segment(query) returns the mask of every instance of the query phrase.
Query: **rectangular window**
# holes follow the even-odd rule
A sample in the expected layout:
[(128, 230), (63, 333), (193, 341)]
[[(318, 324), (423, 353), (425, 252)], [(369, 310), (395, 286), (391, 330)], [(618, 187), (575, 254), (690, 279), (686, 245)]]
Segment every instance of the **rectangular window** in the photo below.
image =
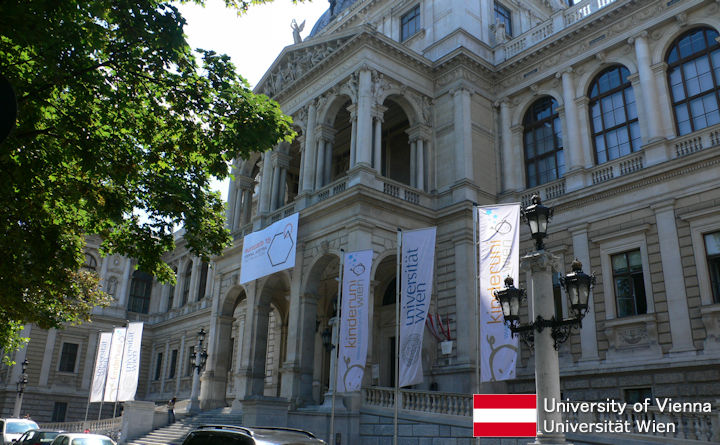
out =
[(418, 5), (401, 17), (401, 35), (400, 42), (404, 41), (415, 34), (420, 30), (420, 6)]
[(715, 303), (720, 303), (720, 231), (716, 232), (710, 233), (704, 236), (708, 267), (714, 304)]
[(52, 415), (51, 422), (65, 422), (66, 418), (67, 402), (55, 402)]
[(71, 373), (75, 372), (75, 367), (77, 356), (78, 348), (78, 344), (72, 343), (63, 343), (59, 367), (58, 370), (60, 372), (64, 372)]
[(624, 399), (628, 404), (632, 404), (644, 402), (645, 399), (652, 399), (652, 389), (648, 387), (649, 388), (628, 388), (624, 390)]
[(193, 371), (194, 351), (194, 346), (190, 346), (188, 350), (189, 350), (188, 357), (186, 365), (185, 376), (188, 376), (192, 375)]
[(176, 371), (177, 363), (178, 349), (171, 350), (170, 365), (168, 372), (168, 378), (171, 379), (175, 377)]
[(158, 353), (157, 355), (155, 372), (154, 376), (154, 380), (159, 380), (161, 375), (162, 370), (163, 354), (164, 353)]
[(512, 16), (510, 10), (499, 4), (496, 1), (494, 4), (495, 20), (496, 26), (502, 23), (505, 25), (505, 32), (508, 36), (512, 36)]
[(617, 308), (617, 315), (619, 318), (647, 313), (647, 308), (642, 263), (640, 249), (636, 249), (631, 251), (621, 253), (611, 256), (611, 260), (613, 272), (613, 278)]

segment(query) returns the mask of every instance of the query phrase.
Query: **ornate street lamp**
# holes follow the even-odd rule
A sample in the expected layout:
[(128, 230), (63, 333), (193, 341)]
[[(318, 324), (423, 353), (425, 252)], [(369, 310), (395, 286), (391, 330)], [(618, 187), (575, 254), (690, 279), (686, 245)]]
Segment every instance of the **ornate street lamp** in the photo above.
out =
[(553, 209), (544, 206), (541, 202), (541, 198), (537, 195), (533, 195), (531, 199), (532, 204), (526, 208), (521, 210), (522, 215), (528, 224), (529, 226), (532, 238), (535, 239), (536, 245), (536, 249), (539, 251), (544, 250), (544, 245), (543, 240), (547, 235), (547, 227), (553, 215)]
[(323, 330), (321, 334), (322, 342), (323, 345), (327, 351), (331, 351), (335, 347), (332, 343), (332, 331), (329, 326)]
[(194, 369), (190, 401), (190, 406), (189, 408), (190, 412), (196, 412), (200, 410), (199, 401), (199, 396), (200, 384), (199, 380), (200, 372), (204, 369), (208, 356), (207, 352), (203, 347), (203, 343), (206, 336), (206, 333), (202, 327), (198, 334), (198, 343), (196, 348), (191, 357), (191, 364)]
[(25, 389), (28, 382), (28, 377), (26, 372), (28, 365), (28, 360), (26, 359), (21, 363), (22, 369), (22, 373), (19, 378), (16, 384), (17, 395), (16, 400), (14, 407), (13, 413), (13, 417), (18, 418), (20, 417), (21, 410), (23, 399)]
[(578, 319), (582, 319), (588, 311), (588, 303), (590, 292), (595, 283), (595, 275), (588, 275), (582, 271), (582, 264), (579, 260), (575, 259), (571, 266), (572, 272), (560, 278), (561, 286), (565, 289), (569, 299), (570, 307)]

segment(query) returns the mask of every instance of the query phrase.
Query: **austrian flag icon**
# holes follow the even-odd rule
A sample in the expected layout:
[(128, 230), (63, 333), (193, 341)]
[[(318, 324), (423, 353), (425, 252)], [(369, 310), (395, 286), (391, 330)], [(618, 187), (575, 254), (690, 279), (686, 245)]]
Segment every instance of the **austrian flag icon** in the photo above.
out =
[(474, 394), (473, 400), (474, 404), (473, 416), (474, 428), (474, 437), (536, 437), (537, 411), (537, 396), (533, 394)]

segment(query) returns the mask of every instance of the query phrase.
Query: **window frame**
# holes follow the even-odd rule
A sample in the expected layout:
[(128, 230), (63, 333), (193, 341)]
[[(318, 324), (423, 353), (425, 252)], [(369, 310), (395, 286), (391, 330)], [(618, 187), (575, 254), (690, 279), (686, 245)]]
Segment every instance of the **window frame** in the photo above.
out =
[[(603, 290), (603, 303), (605, 308), (606, 320), (619, 319), (631, 319), (635, 317), (642, 317), (655, 313), (654, 300), (647, 248), (646, 233), (650, 227), (649, 223), (637, 227), (596, 237), (590, 241), (599, 245), (600, 249)], [(616, 298), (613, 278), (613, 271), (610, 258), (615, 254), (633, 250), (640, 248), (647, 312), (643, 314), (626, 317), (618, 317), (616, 310)], [(610, 300), (612, 297), (612, 305)]]
[[(60, 401), (55, 401), (53, 407), (51, 422), (65, 422), (67, 417), (67, 413), (68, 403)], [(58, 415), (62, 412), (62, 418)]]
[(202, 300), (206, 295), (206, 291), (209, 269), (209, 263), (202, 261), (200, 269), (200, 275), (198, 280), (197, 301)]
[[(400, 43), (405, 42), (420, 32), (422, 28), (421, 17), (420, 3), (419, 3), (407, 9), (399, 18), (399, 33), (400, 31), (399, 39)], [(414, 24), (414, 31), (410, 33), (410, 23)], [(408, 33), (405, 35), (406, 25)]]
[(499, 23), (498, 18), (499, 16), (505, 19), (501, 22), (506, 24), (505, 30), (505, 34), (510, 37), (514, 36), (513, 35), (512, 28), (512, 10), (501, 3), (494, 0), (493, 10), (495, 23), (496, 28)]
[(180, 307), (184, 307), (189, 301), (189, 297), (191, 292), (191, 285), (193, 261), (189, 261), (185, 268), (183, 275), (183, 281), (182, 285), (183, 285), (181, 297), (181, 302)]
[[(713, 93), (714, 91), (719, 114), (720, 112), (720, 78), (717, 78), (713, 66), (711, 54), (715, 51), (720, 50), (720, 41), (708, 42), (707, 31), (719, 32), (715, 29), (708, 26), (699, 26), (687, 30), (673, 40), (672, 44), (668, 47), (663, 61), (667, 64), (666, 77), (670, 104), (672, 109), (675, 129), (677, 136), (684, 136), (703, 129), (708, 128), (718, 124), (712, 124), (696, 129), (690, 104), (693, 101)], [(701, 58), (704, 57), (708, 60), (710, 68), (709, 72), (714, 85), (714, 89), (701, 92), (691, 97), (688, 94), (687, 84), (684, 71), (682, 67), (687, 63)], [(702, 31), (704, 36), (705, 43), (705, 47), (702, 51), (694, 53), (681, 59), (679, 52), (679, 46), (680, 41), (698, 31)], [(679, 101), (675, 101), (672, 89), (671, 72), (678, 68), (681, 76), (684, 98)], [(690, 131), (686, 133), (681, 134), (676, 111), (676, 106), (685, 105), (689, 118)], [(669, 60), (671, 52), (677, 48), (678, 50), (678, 59), (671, 63)]]
[[(590, 130), (593, 147), (595, 165), (600, 165), (640, 151), (642, 147), (642, 136), (638, 140), (638, 147), (634, 149), (632, 134), (630, 128), (632, 123), (637, 123), (638, 132), (640, 132), (640, 124), (639, 120), (637, 99), (632, 82), (628, 79), (631, 75), (628, 68), (621, 64), (617, 64), (606, 68), (599, 72), (593, 79), (588, 88), (588, 117), (590, 124)], [(604, 114), (602, 107), (602, 100), (607, 97), (610, 97), (620, 92), (623, 104), (624, 122), (610, 127), (606, 127)], [(619, 130), (625, 128), (630, 146), (630, 153), (624, 155), (620, 154), (615, 158), (610, 158), (608, 151), (607, 134), (613, 131)], [(622, 82), (622, 71), (624, 68), (628, 73), (626, 83), (622, 83), (618, 86), (601, 93), (599, 83), (601, 77), (614, 70), (619, 70), (620, 78)], [(625, 90), (632, 90), (636, 105), (635, 118), (629, 120), (626, 95)], [(596, 130), (592, 113), (592, 108), (597, 103), (600, 107), (600, 117), (603, 128), (598, 131)], [(604, 141), (606, 160), (601, 163), (598, 158), (598, 148), (596, 142), (597, 136), (602, 136)], [(597, 83), (598, 87), (598, 94), (594, 97), (590, 94)]]
[(705, 306), (717, 304), (713, 299), (712, 289), (710, 281), (710, 271), (706, 260), (707, 256), (704, 240), (704, 235), (710, 233), (720, 230), (720, 208), (715, 208), (711, 209), (706, 209), (681, 215), (679, 219), (689, 222), (690, 226), (691, 237), (698, 282), (698, 286), (700, 291), (701, 305)]
[(170, 360), (167, 372), (167, 380), (173, 379), (177, 376), (178, 356), (178, 348), (171, 350), (170, 356)]
[[(714, 304), (720, 303), (720, 253), (710, 255), (707, 251), (707, 242), (703, 243), (705, 249), (706, 259), (706, 265), (708, 269), (711, 292)], [(703, 234), (703, 241), (706, 241), (708, 235), (717, 233), (720, 234), (720, 230), (716, 231), (711, 231)], [(715, 264), (715, 268), (711, 267), (711, 264)], [(712, 273), (714, 269), (716, 273)], [(714, 280), (716, 284), (712, 284)]]
[[(639, 315), (643, 315), (647, 314), (647, 299), (645, 294), (644, 277), (642, 270), (642, 259), (639, 248), (635, 248), (627, 251), (611, 254), (610, 258), (612, 270), (612, 276), (616, 310), (616, 314), (618, 314), (618, 318), (622, 318)], [(620, 309), (619, 305), (620, 301), (618, 294), (617, 281), (622, 278), (629, 282), (631, 289), (631, 294), (629, 299), (633, 304), (633, 310), (631, 314), (623, 315), (619, 315)], [(636, 252), (640, 255), (641, 267), (640, 271), (634, 271), (630, 269), (630, 255)], [(620, 256), (623, 256), (627, 265), (627, 271), (623, 272), (616, 271), (614, 267), (614, 263), (613, 259)], [(644, 305), (644, 312), (640, 312), (640, 306), (641, 298), (636, 287), (636, 282), (639, 274), (643, 281), (642, 296), (645, 300)]]
[[(81, 344), (73, 341), (64, 341), (64, 339), (61, 343), (57, 368), (57, 373), (73, 374), (77, 373), (77, 369), (78, 365), (81, 347)], [(63, 364), (65, 363), (63, 359), (66, 350), (65, 347), (67, 345), (74, 345), (76, 348), (72, 366), (72, 370), (63, 369)]]
[[(523, 129), (522, 134), (522, 151), (524, 164), (526, 188), (532, 188), (555, 181), (564, 177), (565, 171), (565, 166), (563, 161), (563, 171), (561, 175), (558, 160), (558, 154), (562, 151), (564, 160), (564, 141), (565, 137), (563, 129), (563, 119), (560, 118), (560, 106), (557, 100), (549, 94), (533, 101), (526, 110), (523, 116), (522, 125)], [(552, 131), (553, 145), (553, 149), (541, 155), (537, 155), (537, 142), (535, 130), (543, 127), (546, 123), (550, 123)], [(556, 177), (550, 180), (544, 182), (540, 182), (540, 177), (538, 168), (540, 160), (552, 157), (555, 165)], [(536, 105), (545, 100), (549, 100), (550, 106), (550, 116), (528, 123), (528, 117), (531, 113), (535, 114), (534, 110)], [(532, 133), (535, 146), (535, 153), (532, 158), (528, 158), (527, 154), (526, 137), (527, 133)], [(530, 162), (534, 163), (536, 183), (532, 185), (530, 183)], [(560, 136), (562, 144), (559, 148), (556, 143), (558, 132)], [(556, 127), (555, 122), (556, 118), (560, 127)], [(554, 102), (555, 113), (552, 112)]]
[(155, 371), (153, 380), (155, 381), (159, 381), (162, 375), (163, 356), (163, 352), (157, 352), (155, 358)]
[[(132, 274), (129, 289), (127, 308), (129, 312), (148, 314), (152, 297), (153, 283), (154, 280), (152, 275), (138, 269)], [(145, 283), (145, 294), (135, 294), (135, 283), (136, 281)], [(136, 310), (139, 303), (141, 305), (140, 311)], [(140, 303), (135, 302), (140, 301)]]

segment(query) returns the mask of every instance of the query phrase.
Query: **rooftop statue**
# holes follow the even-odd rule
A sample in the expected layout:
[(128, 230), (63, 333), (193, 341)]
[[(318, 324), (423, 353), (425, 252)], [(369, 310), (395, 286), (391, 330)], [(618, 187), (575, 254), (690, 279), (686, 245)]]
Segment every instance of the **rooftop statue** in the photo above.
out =
[(291, 27), (293, 31), (293, 35), (294, 43), (297, 44), (302, 42), (302, 36), (301, 38), (300, 33), (304, 28), (305, 24), (305, 20), (298, 26), (296, 21), (294, 18), (291, 23)]

